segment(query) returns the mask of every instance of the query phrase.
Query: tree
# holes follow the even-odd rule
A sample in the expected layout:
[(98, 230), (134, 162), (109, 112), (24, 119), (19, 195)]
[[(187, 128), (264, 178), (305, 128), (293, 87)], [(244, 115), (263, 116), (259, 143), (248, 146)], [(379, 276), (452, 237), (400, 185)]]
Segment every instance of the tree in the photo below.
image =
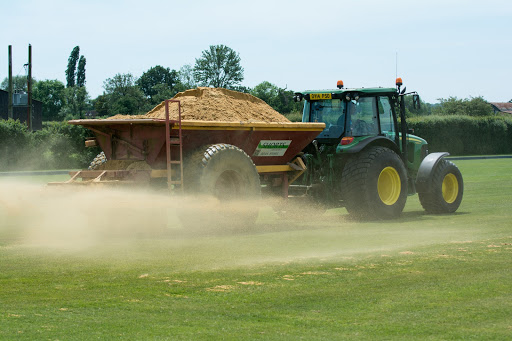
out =
[(85, 87), (72, 86), (74, 87), (65, 88), (63, 92), (63, 105), (59, 115), (62, 119), (67, 120), (74, 119), (78, 119), (82, 118), (84, 111), (87, 105), (88, 107), (89, 97)]
[(267, 81), (263, 81), (263, 82), (255, 86), (250, 92), (252, 95), (261, 99), (271, 106), (276, 103), (276, 99), (278, 92), (278, 87), (271, 83)]
[(217, 87), (230, 88), (239, 84), (244, 79), (243, 72), (244, 71), (240, 64), (240, 59), (239, 54), (227, 46), (221, 45), (211, 45), (208, 50), (202, 51), (202, 55), (200, 59), (196, 59), (194, 69), (194, 77), (197, 82), (204, 86), (212, 86)]
[(43, 103), (42, 110), (42, 121), (53, 121), (60, 120), (59, 114), (64, 104), (64, 94), (65, 86), (61, 81), (57, 80), (45, 80), (34, 82), (33, 95), (35, 99), (40, 101)]
[(75, 45), (68, 59), (68, 65), (66, 71), (66, 79), (67, 83), (66, 87), (66, 91), (64, 91), (64, 105), (61, 111), (60, 115), (66, 117), (81, 118), (86, 106), (87, 106), (88, 96), (85, 86), (85, 70), (86, 60), (84, 56), (80, 56), (80, 47)]
[(85, 72), (86, 58), (82, 55), (79, 60), (78, 65), (78, 67), (76, 75), (76, 85), (80, 87), (84, 87), (85, 85)]
[(79, 56), (80, 50), (79, 46), (75, 46), (72, 51), (68, 59), (68, 65), (66, 71), (66, 75), (67, 87), (71, 87), (75, 86), (75, 84), (76, 74), (75, 74), (77, 63), (79, 59)]
[(94, 109), (95, 109), (99, 116), (109, 116), (108, 101), (108, 96), (104, 94), (103, 95), (99, 95), (95, 100), (93, 100)]
[(484, 98), (480, 96), (478, 97), (472, 97), (468, 100), (466, 100), (466, 111), (468, 115), (473, 116), (489, 116), (493, 114), (493, 110), (492, 107)]
[[(116, 114), (128, 115), (139, 114), (143, 110), (145, 102), (144, 92), (135, 84), (135, 79), (132, 74), (128, 73), (129, 74), (116, 74), (115, 76), (104, 81), (104, 97), (100, 103), (106, 104), (108, 116), (118, 115)], [(100, 112), (97, 107), (94, 108)], [(104, 108), (100, 108), (105, 112)]]
[(197, 84), (194, 78), (194, 71), (193, 67), (189, 64), (185, 64), (187, 65), (182, 66), (178, 72), (179, 82), (180, 80), (181, 89), (179, 90), (183, 91), (189, 89), (194, 88), (198, 85)]
[[(158, 84), (154, 86), (153, 87), (153, 88), (156, 92), (156, 94), (154, 95), (150, 104), (154, 105), (171, 98), (176, 95), (177, 91), (173, 90), (170, 88), (165, 84)], [(149, 111), (152, 108), (148, 108)]]
[(277, 86), (267, 81), (264, 81), (253, 88), (250, 92), (250, 94), (263, 100), (268, 104), (275, 110), (282, 114), (287, 114), (293, 111), (301, 111), (302, 103), (297, 103), (293, 101), (293, 91), (284, 89)]
[(447, 99), (439, 99), (440, 105), (433, 107), (432, 114), (439, 115), (457, 115), (480, 116), (487, 116), (492, 114), (493, 112), (491, 105), (481, 97), (472, 97), (469, 99), (457, 99), (457, 97), (450, 97)]
[[(25, 76), (13, 76), (13, 89), (14, 91), (18, 91), (27, 92), (27, 77)], [(2, 82), (0, 86), (0, 88), (6, 91), (8, 91), (8, 77), (6, 77)], [(33, 78), (33, 82), (35, 81)]]
[[(157, 66), (151, 68), (147, 71), (143, 73), (141, 77), (135, 82), (140, 88), (144, 94), (149, 100), (152, 105), (160, 102), (155, 99), (155, 97), (159, 92), (164, 91), (166, 96), (171, 95), (167, 99), (173, 97), (179, 90), (179, 76), (177, 71), (157, 65)], [(160, 94), (159, 98), (162, 98)]]

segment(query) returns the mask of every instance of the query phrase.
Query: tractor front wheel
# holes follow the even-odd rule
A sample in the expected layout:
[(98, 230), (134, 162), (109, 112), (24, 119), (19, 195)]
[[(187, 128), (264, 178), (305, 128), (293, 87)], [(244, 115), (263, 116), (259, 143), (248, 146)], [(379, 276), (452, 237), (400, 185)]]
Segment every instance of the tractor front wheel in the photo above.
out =
[(400, 157), (393, 151), (385, 147), (375, 146), (365, 150), (358, 155), (349, 160), (344, 168), (342, 176), (342, 186), (341, 191), (344, 203), (347, 210), (352, 216), (362, 219), (390, 219), (398, 217), (402, 212), (406, 202), (407, 196), (407, 173), (404, 165)]
[(463, 192), (463, 181), (461, 173), (457, 166), (448, 160), (443, 159), (436, 166), (432, 174), (430, 192), (418, 193), (420, 201), (424, 209), (430, 213), (454, 213), (458, 208), (462, 200)]

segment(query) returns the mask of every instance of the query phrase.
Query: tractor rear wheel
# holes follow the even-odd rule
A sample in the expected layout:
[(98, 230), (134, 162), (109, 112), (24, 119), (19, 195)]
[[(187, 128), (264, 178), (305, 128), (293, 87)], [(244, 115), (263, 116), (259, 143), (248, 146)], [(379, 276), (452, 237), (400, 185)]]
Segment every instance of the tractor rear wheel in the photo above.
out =
[(431, 181), (431, 187), (429, 192), (422, 193), (418, 193), (420, 201), (424, 209), (430, 213), (454, 213), (458, 208), (462, 200), (463, 192), (463, 181), (461, 173), (457, 166), (448, 160), (443, 159), (436, 166), (432, 174)]
[(181, 216), (182, 223), (189, 227), (194, 226), (241, 227), (251, 227), (256, 221), (259, 211), (256, 201), (260, 196), (261, 191), (259, 175), (251, 158), (242, 150), (235, 146), (227, 144), (214, 144), (216, 145), (205, 146), (188, 157), (184, 165), (184, 187), (187, 194), (196, 195), (202, 200), (192, 206), (197, 207), (199, 212), (194, 209)]
[(344, 203), (347, 210), (351, 215), (357, 218), (370, 219), (390, 219), (398, 217), (402, 212), (406, 202), (407, 196), (407, 173), (404, 165), (400, 157), (393, 151), (384, 147), (377, 146), (375, 147), (370, 147), (348, 161), (343, 171), (342, 178), (342, 186), (341, 190)]

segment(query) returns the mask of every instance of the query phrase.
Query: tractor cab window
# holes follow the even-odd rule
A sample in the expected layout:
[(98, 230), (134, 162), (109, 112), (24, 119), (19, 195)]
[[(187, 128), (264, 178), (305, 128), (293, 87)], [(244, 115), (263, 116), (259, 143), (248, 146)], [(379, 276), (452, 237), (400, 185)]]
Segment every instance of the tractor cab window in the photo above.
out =
[(310, 113), (309, 122), (322, 122), (326, 124), (326, 128), (324, 130), (317, 138), (340, 138), (345, 130), (345, 103), (339, 99), (332, 99), (328, 100), (310, 101)]
[(382, 97), (378, 97), (379, 113), (380, 118), (381, 130), (382, 134), (383, 134), (389, 138), (394, 139), (396, 134), (391, 103), (390, 102), (389, 97), (384, 97), (380, 96)]
[(356, 100), (352, 100), (347, 104), (350, 117), (351, 127), (350, 126), (352, 136), (360, 136), (377, 135), (379, 134), (379, 130), (377, 114), (377, 107), (375, 97), (363, 97)]

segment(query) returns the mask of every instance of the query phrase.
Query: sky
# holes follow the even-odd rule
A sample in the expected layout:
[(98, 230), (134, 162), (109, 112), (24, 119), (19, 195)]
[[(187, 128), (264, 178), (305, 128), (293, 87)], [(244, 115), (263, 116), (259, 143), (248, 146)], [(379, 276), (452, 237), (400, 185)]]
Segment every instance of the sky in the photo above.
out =
[(506, 102), (512, 99), (512, 2), (508, 0), (383, 1), (379, 0), (338, 1), (262, 0), (247, 2), (236, 0), (153, 1), (89, 0), (80, 1), (72, 0), (21, 1), (0, 0), (2, 29), (0, 39), (0, 81), (8, 76), (8, 44), (13, 48), (13, 75), (25, 75), (24, 64), (28, 62), (28, 44), (32, 45), (32, 75), (36, 80), (57, 79), (64, 83), (68, 57), (77, 44), (86, 59), (86, 86), (91, 99), (103, 94), (103, 82), (117, 74), (131, 73), (135, 78), (156, 65), (178, 70), (185, 65), (192, 65), (210, 45), (224, 44), (239, 53), (245, 77), (242, 86), (253, 87), (265, 80), (293, 91), (335, 88), (337, 80), (343, 80), (345, 87), (393, 87), (397, 75), (402, 78), (407, 89), (417, 91), (425, 102), (436, 103), (441, 98), (467, 98), (481, 96), (489, 102)]

